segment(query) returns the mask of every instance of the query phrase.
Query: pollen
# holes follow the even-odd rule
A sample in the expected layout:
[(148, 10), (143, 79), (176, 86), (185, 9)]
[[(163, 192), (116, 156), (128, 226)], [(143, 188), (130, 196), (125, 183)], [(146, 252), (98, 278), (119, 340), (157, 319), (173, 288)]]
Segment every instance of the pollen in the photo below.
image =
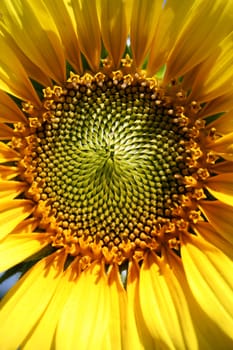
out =
[(18, 131), (18, 142), (24, 143), (24, 156), (21, 164), (23, 177), (29, 186), (26, 196), (36, 203), (35, 217), (40, 218), (40, 228), (50, 234), (53, 247), (66, 249), (67, 253), (73, 256), (88, 256), (92, 259), (103, 257), (107, 263), (116, 262), (120, 264), (125, 260), (134, 257), (141, 258), (148, 249), (160, 254), (162, 246), (167, 245), (179, 249), (179, 232), (186, 230), (190, 222), (195, 222), (200, 215), (196, 205), (199, 182), (209, 176), (204, 153), (199, 142), (204, 136), (204, 125), (196, 122), (195, 116), (199, 108), (195, 102), (187, 103), (185, 93), (174, 83), (165, 88), (160, 86), (158, 80), (146, 78), (142, 73), (126, 74), (122, 70), (106, 74), (100, 72), (95, 75), (87, 74), (81, 76), (71, 73), (70, 77), (63, 85), (44, 89), (43, 109), (39, 111), (31, 106), (25, 109), (31, 123), (27, 130)]

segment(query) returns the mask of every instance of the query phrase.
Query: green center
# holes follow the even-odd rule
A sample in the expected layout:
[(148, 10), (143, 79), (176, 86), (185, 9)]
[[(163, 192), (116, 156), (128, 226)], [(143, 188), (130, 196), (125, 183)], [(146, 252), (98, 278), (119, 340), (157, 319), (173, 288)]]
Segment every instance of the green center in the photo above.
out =
[(51, 212), (61, 228), (70, 230), (73, 234), (79, 236), (84, 235), (94, 238), (98, 234), (107, 245), (111, 241), (115, 246), (126, 236), (131, 240), (145, 232), (149, 235), (157, 221), (171, 218), (172, 210), (180, 195), (186, 191), (181, 179), (186, 173), (185, 159), (187, 155), (182, 141), (188, 137), (181, 126), (177, 123), (177, 118), (171, 111), (171, 105), (155, 98), (155, 91), (145, 84), (135, 80), (132, 85), (125, 88), (120, 84), (115, 84), (109, 77), (101, 87), (94, 83), (90, 86), (81, 85), (77, 87), (67, 86), (61, 97), (53, 101), (51, 119), (44, 122), (37, 132), (37, 142), (34, 160), (37, 170), (35, 181), (41, 185), (41, 199), (47, 201), (51, 208)]

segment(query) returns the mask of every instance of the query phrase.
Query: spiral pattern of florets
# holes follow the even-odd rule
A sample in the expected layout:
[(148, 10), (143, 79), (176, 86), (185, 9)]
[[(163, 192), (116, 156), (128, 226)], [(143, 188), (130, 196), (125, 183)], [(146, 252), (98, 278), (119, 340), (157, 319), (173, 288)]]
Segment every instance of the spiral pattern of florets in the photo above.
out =
[(172, 220), (174, 207), (179, 206), (179, 198), (186, 190), (183, 179), (190, 174), (186, 162), (188, 155), (185, 145), (185, 140), (189, 140), (189, 131), (180, 112), (175, 110), (171, 98), (167, 98), (161, 89), (158, 89), (154, 80), (150, 80), (138, 75), (126, 76), (116, 72), (111, 76), (100, 74), (93, 77), (86, 74), (83, 79), (73, 74), (64, 86), (45, 90), (45, 96), (43, 120), (38, 124), (33, 144), (32, 160), (33, 172), (33, 185), (38, 184), (39, 190), (36, 194), (36, 201), (47, 203), (47, 216), (55, 218), (58, 246), (63, 240), (64, 233), (72, 238), (72, 242), (78, 242), (79, 238), (89, 243), (97, 243), (110, 249), (131, 243), (135, 246), (145, 247), (149, 244), (158, 245), (156, 236), (158, 227)]

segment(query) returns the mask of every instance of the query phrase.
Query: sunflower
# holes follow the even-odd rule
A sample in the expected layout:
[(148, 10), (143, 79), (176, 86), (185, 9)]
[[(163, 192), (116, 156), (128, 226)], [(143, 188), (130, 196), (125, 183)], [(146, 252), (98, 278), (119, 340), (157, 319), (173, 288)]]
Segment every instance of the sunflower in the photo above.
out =
[(0, 226), (0, 266), (3, 273), (1, 280), (20, 272), (21, 277), (1, 301), (0, 322), (0, 348), (5, 350), (28, 349), (54, 349), (59, 350), (84, 349), (146, 349), (232, 349), (233, 309), (232, 302), (233, 206), (233, 1), (118, 0), (52, 0), (1, 0), (0, 19)]

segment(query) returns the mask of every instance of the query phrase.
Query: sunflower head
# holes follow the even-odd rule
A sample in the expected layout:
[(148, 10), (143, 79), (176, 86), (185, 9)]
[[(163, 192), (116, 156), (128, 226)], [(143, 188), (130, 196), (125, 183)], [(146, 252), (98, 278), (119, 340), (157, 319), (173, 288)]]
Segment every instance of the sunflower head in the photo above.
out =
[[(232, 63), (232, 19), (233, 7), (231, 2), (191, 0), (178, 5), (175, 1), (90, 0), (70, 1), (61, 0), (32, 2), (19, 0), (3, 0), (0, 21), (0, 111), (0, 240), (1, 271), (8, 270), (2, 278), (19, 271), (23, 276), (2, 303), (0, 318), (4, 324), (0, 342), (1, 348), (37, 349), (42, 337), (44, 349), (114, 349), (127, 349), (132, 346), (136, 349), (197, 349), (213, 343), (229, 347), (232, 327), (230, 269), (232, 253), (232, 188), (233, 184)], [(22, 323), (23, 307), (29, 307), (36, 302), (37, 306), (29, 319)], [(11, 339), (9, 331), (16, 328), (15, 337)], [(38, 289), (42, 293), (38, 304)], [(28, 296), (31, 302), (25, 306)]]
[[(192, 201), (200, 187), (197, 183), (197, 177), (201, 179), (209, 177), (208, 170), (204, 168), (203, 153), (196, 140), (206, 137), (204, 123), (196, 122), (197, 103), (192, 102), (185, 107), (186, 99), (184, 91), (173, 81), (169, 87), (162, 87), (156, 78), (148, 78), (142, 73), (128, 73), (130, 68), (109, 72), (109, 65), (106, 73), (100, 72), (94, 75), (87, 73), (82, 76), (72, 73), (63, 86), (48, 87), (43, 90), (44, 96), (41, 110), (27, 103), (23, 107), (28, 117), (28, 127), (17, 124), (16, 129), (15, 146), (18, 153), (23, 149), (23, 158), (20, 164), (23, 178), (28, 184), (27, 196), (36, 203), (35, 213), (40, 219), (40, 227), (50, 233), (53, 247), (64, 247), (67, 253), (72, 255), (87, 254), (93, 259), (104, 257), (107, 263), (116, 262), (120, 264), (131, 257), (143, 258), (144, 252), (148, 249), (152, 249), (161, 255), (161, 246), (179, 245), (179, 230), (182, 225), (184, 212), (181, 207), (186, 207), (186, 211), (195, 211), (196, 207)], [(204, 193), (199, 194), (199, 199), (204, 197)], [(190, 214), (188, 220), (192, 221)]]

